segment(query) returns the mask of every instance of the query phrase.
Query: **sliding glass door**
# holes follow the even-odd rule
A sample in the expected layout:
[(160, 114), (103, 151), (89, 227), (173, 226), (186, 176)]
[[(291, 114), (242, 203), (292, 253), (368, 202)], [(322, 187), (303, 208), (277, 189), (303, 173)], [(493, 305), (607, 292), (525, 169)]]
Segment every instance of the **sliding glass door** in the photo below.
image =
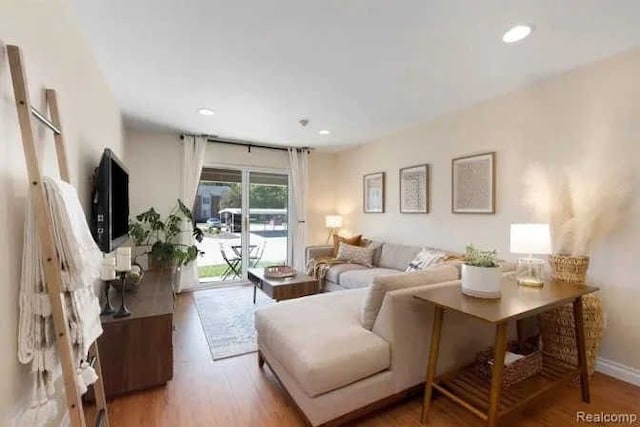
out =
[(197, 226), (203, 230), (204, 238), (200, 246), (205, 255), (198, 260), (200, 281), (202, 284), (221, 283), (240, 283), (246, 280), (246, 269), (279, 264), (287, 264), (289, 257), (289, 227), (288, 220), (289, 190), (289, 173), (257, 170), (248, 168), (207, 167), (203, 169), (193, 212)]
[(210, 168), (205, 168), (202, 173), (193, 210), (196, 224), (203, 232), (204, 237), (198, 248), (205, 253), (198, 260), (199, 277), (201, 282), (233, 282), (242, 279), (242, 250), (244, 237), (242, 233), (241, 221), (243, 184), (243, 174), (241, 170)]
[(249, 232), (248, 236), (249, 252), (249, 268), (263, 267), (269, 265), (280, 265), (287, 264), (288, 256), (288, 236), (289, 232), (288, 221), (288, 200), (289, 196), (288, 187), (288, 175), (260, 172), (249, 172)]

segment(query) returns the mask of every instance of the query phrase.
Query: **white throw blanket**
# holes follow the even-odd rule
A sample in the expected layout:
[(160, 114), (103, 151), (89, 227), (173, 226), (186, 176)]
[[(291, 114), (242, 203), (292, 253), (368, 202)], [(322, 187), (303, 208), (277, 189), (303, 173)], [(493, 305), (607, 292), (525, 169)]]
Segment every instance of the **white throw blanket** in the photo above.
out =
[[(43, 183), (50, 209), (58, 259), (63, 269), (62, 274), (65, 309), (73, 350), (79, 392), (84, 393), (88, 385), (96, 381), (97, 377), (94, 370), (85, 362), (89, 348), (102, 332), (99, 302), (94, 290), (99, 285), (102, 254), (93, 240), (75, 189), (67, 183), (49, 178), (44, 178)], [(19, 301), (20, 309), (18, 344), (18, 357), (21, 363), (30, 364), (33, 377), (33, 399), (30, 409), (22, 415), (20, 425), (37, 426), (49, 424), (56, 415), (57, 402), (51, 398), (55, 395), (54, 384), (61, 372), (49, 297), (44, 276), (43, 263), (33, 207), (29, 200), (27, 208)]]

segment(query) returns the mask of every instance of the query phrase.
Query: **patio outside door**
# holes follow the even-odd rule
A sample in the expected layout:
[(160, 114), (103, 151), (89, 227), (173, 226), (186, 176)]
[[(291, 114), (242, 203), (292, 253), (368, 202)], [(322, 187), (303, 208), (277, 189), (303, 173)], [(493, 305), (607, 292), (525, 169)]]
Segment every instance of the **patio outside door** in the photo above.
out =
[(198, 260), (200, 281), (202, 285), (240, 283), (246, 281), (246, 272), (248, 268), (287, 263), (289, 258), (289, 228), (288, 219), (289, 193), (288, 189), (289, 175), (285, 172), (250, 169), (206, 167), (203, 170), (193, 211), (197, 226), (204, 231), (204, 240), (198, 247), (206, 253)]
[(289, 199), (288, 182), (289, 178), (288, 174), (253, 171), (248, 171), (249, 188), (248, 195), (248, 252), (245, 265), (249, 268), (263, 267), (270, 265), (282, 265), (287, 264), (289, 251), (289, 217), (288, 213)]

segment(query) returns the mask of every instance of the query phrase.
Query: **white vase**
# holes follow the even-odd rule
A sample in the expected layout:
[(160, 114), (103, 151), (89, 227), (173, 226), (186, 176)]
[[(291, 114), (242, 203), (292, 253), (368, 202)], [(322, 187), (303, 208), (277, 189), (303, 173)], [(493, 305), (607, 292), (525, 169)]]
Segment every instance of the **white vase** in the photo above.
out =
[(461, 292), (467, 295), (480, 298), (493, 299), (500, 298), (501, 294), (500, 290), (501, 286), (501, 271), (499, 267), (479, 267), (463, 264), (461, 274), (462, 285)]

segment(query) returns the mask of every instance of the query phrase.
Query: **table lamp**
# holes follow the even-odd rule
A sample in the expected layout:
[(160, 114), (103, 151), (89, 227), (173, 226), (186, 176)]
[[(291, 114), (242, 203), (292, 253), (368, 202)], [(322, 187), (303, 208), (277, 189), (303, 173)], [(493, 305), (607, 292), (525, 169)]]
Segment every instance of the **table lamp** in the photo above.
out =
[(543, 272), (545, 261), (539, 258), (533, 258), (533, 254), (551, 254), (551, 245), (550, 228), (548, 224), (512, 224), (510, 236), (510, 252), (518, 254), (528, 254), (528, 258), (519, 258), (516, 276), (519, 285), (530, 286), (542, 286), (544, 282)]
[(331, 238), (342, 226), (342, 217), (339, 215), (325, 215), (325, 225), (330, 231), (327, 240), (328, 243)]

